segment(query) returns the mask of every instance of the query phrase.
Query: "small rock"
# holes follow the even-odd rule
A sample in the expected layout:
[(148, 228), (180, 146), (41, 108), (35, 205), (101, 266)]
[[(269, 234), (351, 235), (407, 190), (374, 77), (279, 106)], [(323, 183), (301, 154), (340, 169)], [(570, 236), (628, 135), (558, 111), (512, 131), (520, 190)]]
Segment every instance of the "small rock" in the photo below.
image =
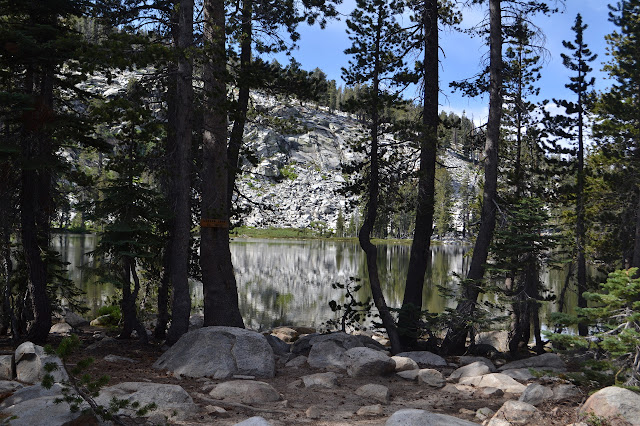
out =
[(487, 387), (485, 388), (481, 388), (480, 393), (482, 396), (489, 397), (501, 397), (504, 395), (504, 391), (500, 389), (492, 387)]
[(16, 375), (15, 370), (14, 355), (0, 355), (0, 380), (13, 380)]
[(235, 424), (234, 426), (272, 426), (272, 423), (271, 423), (262, 417), (258, 416), (255, 416)]
[(346, 350), (338, 343), (332, 340), (315, 343), (311, 348), (307, 362), (312, 368), (325, 369), (346, 370), (345, 355)]
[(509, 376), (499, 373), (491, 373), (486, 375), (475, 377), (469, 377), (463, 378), (458, 382), (461, 384), (479, 387), (492, 387), (500, 389), (506, 393), (520, 394), (525, 390), (525, 386), (519, 383)]
[(109, 314), (105, 314), (107, 315), (102, 315), (96, 318), (90, 322), (91, 327), (92, 326), (106, 326), (111, 324), (115, 321), (113, 317)]
[(296, 379), (298, 380), (295, 380), (289, 384), (288, 383), (287, 388), (292, 389), (298, 388), (302, 386), (303, 385), (303, 381), (300, 379)]
[(494, 411), (487, 407), (485, 407), (478, 409), (475, 413), (475, 417), (481, 421), (484, 421), (491, 418), (495, 413)]
[(497, 370), (495, 366), (492, 361), (487, 358), (479, 356), (460, 356), (458, 359), (459, 364), (462, 366), (468, 365), (477, 362), (482, 362), (490, 368), (490, 372), (496, 372)]
[(80, 315), (74, 312), (70, 311), (66, 311), (63, 315), (65, 323), (66, 323), (75, 328), (81, 327), (89, 325), (89, 321)]
[(314, 419), (319, 419), (322, 415), (322, 411), (323, 413), (322, 407), (317, 405), (313, 405), (309, 407), (308, 408), (305, 413), (307, 418)]
[(390, 395), (389, 388), (383, 385), (377, 384), (367, 384), (360, 387), (355, 391), (356, 395), (375, 400), (380, 402), (386, 404), (390, 401)]
[(299, 334), (296, 330), (288, 327), (277, 327), (272, 330), (270, 334), (277, 337), (283, 341), (287, 343), (291, 343), (298, 339)]
[(438, 355), (432, 353), (427, 351), (415, 351), (411, 352), (405, 352), (397, 354), (396, 356), (407, 357), (412, 359), (421, 366), (447, 366), (446, 360)]
[(474, 393), (474, 389), (473, 387), (448, 383), (439, 391), (452, 394), (465, 398), (469, 398), (473, 397)]
[(306, 362), (307, 364), (307, 357), (305, 356), (298, 356), (288, 361), (285, 365), (285, 367), (292, 368), (297, 368), (303, 366)]
[(527, 386), (522, 394), (518, 400), (535, 406), (539, 405), (546, 400), (553, 398), (553, 391), (546, 387), (539, 384), (534, 383)]
[(570, 399), (581, 395), (580, 391), (575, 385), (571, 384), (560, 384), (553, 388), (553, 400), (559, 401), (560, 400)]
[(226, 410), (222, 407), (212, 405), (208, 405), (206, 406), (205, 407), (205, 411), (207, 414), (211, 414), (222, 415), (228, 414), (227, 410)]
[(109, 354), (111, 355), (106, 355), (103, 359), (108, 362), (118, 363), (121, 362), (133, 363), (137, 363), (139, 362), (135, 360), (130, 358)]
[(247, 380), (234, 380), (218, 384), (209, 394), (209, 395), (216, 399), (227, 399), (247, 404), (258, 403), (262, 403), (276, 401), (280, 399), (280, 395), (272, 386), (267, 383), (263, 382)]
[(419, 370), (406, 370), (404, 371), (398, 372), (397, 375), (398, 376), (404, 379), (413, 381), (417, 380), (419, 374)]
[(519, 425), (540, 424), (540, 415), (537, 409), (532, 405), (519, 401), (508, 400), (502, 406), (491, 419), (487, 426)]
[(337, 375), (333, 372), (328, 372), (324, 373), (319, 373), (305, 376), (301, 377), (306, 388), (316, 386), (327, 388), (335, 388), (337, 385)]
[(474, 416), (476, 412), (475, 411), (464, 408), (460, 408), (459, 411), (460, 414)]
[(233, 375), (232, 378), (238, 380), (255, 380), (256, 377), (251, 375), (242, 375), (236, 374), (238, 375)]
[(432, 387), (439, 388), (443, 387), (445, 383), (445, 380), (443, 376), (439, 371), (432, 369), (420, 369), (418, 375), (418, 382), (423, 383), (427, 385)]
[(455, 417), (442, 414), (432, 413), (425, 410), (413, 409), (401, 409), (392, 414), (392, 416), (386, 421), (385, 426), (468, 426), (477, 426), (477, 424), (461, 419)]
[(50, 328), (50, 329), (49, 333), (58, 334), (66, 336), (70, 335), (73, 331), (73, 327), (69, 324), (65, 322), (60, 322), (55, 324)]
[(399, 356), (394, 356), (390, 358), (395, 362), (395, 371), (398, 372), (410, 370), (415, 370), (419, 369), (418, 364), (413, 360), (411, 358)]
[(363, 406), (357, 411), (357, 415), (362, 416), (379, 416), (384, 414), (384, 412), (383, 408), (379, 403), (375, 405)]

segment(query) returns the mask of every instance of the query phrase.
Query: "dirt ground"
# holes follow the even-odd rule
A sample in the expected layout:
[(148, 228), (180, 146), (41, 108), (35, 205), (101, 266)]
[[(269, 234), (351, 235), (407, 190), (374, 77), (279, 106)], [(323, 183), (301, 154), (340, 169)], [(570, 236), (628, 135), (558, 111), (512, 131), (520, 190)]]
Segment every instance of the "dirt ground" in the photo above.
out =
[[(306, 366), (299, 368), (286, 368), (278, 365), (275, 378), (261, 378), (255, 379), (271, 384), (281, 395), (281, 401), (250, 407), (231, 406), (209, 399), (208, 394), (214, 384), (224, 381), (206, 378), (192, 379), (174, 377), (170, 373), (152, 368), (152, 364), (162, 353), (162, 349), (158, 344), (142, 345), (135, 340), (118, 340), (116, 344), (106, 344), (92, 351), (83, 350), (71, 357), (70, 364), (90, 355), (95, 360), (88, 371), (94, 378), (104, 374), (110, 377), (109, 385), (130, 381), (140, 381), (181, 385), (192, 397), (199, 408), (199, 412), (191, 414), (187, 420), (171, 421), (167, 424), (190, 425), (194, 424), (231, 425), (254, 416), (261, 416), (276, 425), (383, 425), (389, 416), (399, 409), (416, 408), (454, 416), (481, 424), (475, 416), (475, 410), (486, 406), (496, 412), (509, 397), (466, 396), (460, 393), (454, 394), (406, 380), (394, 375), (384, 377), (354, 378), (338, 374), (338, 386), (333, 389), (304, 388), (299, 381), (302, 376), (319, 372)], [(587, 396), (568, 401), (546, 403), (538, 407), (543, 419), (542, 425), (566, 425), (580, 421), (577, 414), (577, 409)], [(355, 414), (361, 407), (376, 404), (376, 401), (368, 401), (355, 394), (356, 388), (369, 383), (381, 384), (390, 388), (391, 402), (382, 406), (385, 414), (371, 417), (365, 417)], [(84, 330), (80, 335), (84, 348), (96, 341), (92, 334), (97, 330), (91, 327)], [(110, 354), (134, 359), (136, 363), (122, 362), (116, 363), (105, 361), (104, 357)], [(9, 354), (14, 349), (8, 341), (0, 342), (0, 352)], [(307, 418), (307, 410), (312, 406), (316, 406), (315, 411), (321, 415), (317, 418)], [(223, 407), (226, 412), (219, 414), (213, 406)], [(440, 370), (446, 377), (453, 369), (449, 368)], [(51, 342), (54, 346), (61, 338), (52, 338)]]

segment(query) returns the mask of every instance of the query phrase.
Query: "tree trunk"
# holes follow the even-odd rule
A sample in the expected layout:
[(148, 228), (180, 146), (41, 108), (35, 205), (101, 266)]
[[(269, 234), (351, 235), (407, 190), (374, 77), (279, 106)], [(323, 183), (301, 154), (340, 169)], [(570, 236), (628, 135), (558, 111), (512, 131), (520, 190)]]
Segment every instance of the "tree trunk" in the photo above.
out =
[(485, 146), (484, 185), (481, 221), (472, 256), (470, 267), (463, 288), (462, 298), (456, 308), (456, 316), (452, 321), (442, 346), (443, 352), (451, 354), (464, 352), (469, 329), (468, 322), (473, 316), (483, 280), (486, 261), (488, 257), (489, 248), (494, 232), (496, 217), (496, 206), (498, 167), (498, 150), (502, 110), (502, 36), (501, 13), (501, 0), (489, 0), (490, 16), (490, 85), (489, 114), (487, 126), (487, 134)]
[(227, 205), (229, 217), (231, 216), (232, 201), (236, 178), (238, 171), (238, 164), (239, 152), (242, 144), (249, 103), (250, 92), (249, 69), (251, 61), (252, 27), (252, 10), (253, 0), (243, 0), (242, 17), (242, 34), (243, 38), (241, 42), (240, 65), (238, 86), (239, 90), (237, 105), (234, 114), (234, 122), (229, 140), (229, 144), (227, 152), (228, 160)]
[(419, 332), (418, 326), (422, 307), (423, 289), (425, 273), (430, 261), (430, 241), (433, 229), (435, 174), (437, 143), (437, 129), (439, 120), (438, 111), (438, 93), (439, 89), (438, 70), (438, 0), (426, 0), (424, 4), (423, 20), (424, 42), (424, 98), (423, 103), (422, 134), (416, 215), (414, 233), (402, 307), (399, 318), (399, 328), (402, 344), (404, 348), (415, 347)]
[(225, 37), (225, 13), (224, 2), (220, 0), (204, 0), (204, 39), (208, 55), (204, 67), (205, 112), (204, 116), (203, 147), (201, 246), (200, 262), (203, 282), (205, 326), (218, 325), (245, 327), (239, 310), (237, 288), (230, 254), (227, 199), (228, 166), (227, 157), (227, 104), (225, 78), (226, 70)]
[[(118, 338), (123, 339), (130, 338), (133, 330), (136, 331), (141, 342), (146, 344), (148, 340), (146, 330), (137, 317), (136, 301), (140, 290), (140, 282), (135, 267), (136, 264), (134, 259), (125, 255), (122, 259), (122, 280), (123, 294), (121, 304), (121, 309), (123, 320), (123, 328)], [(131, 288), (131, 280), (132, 276), (134, 281), (134, 288), (132, 292)]]
[(373, 77), (370, 136), (371, 138), (369, 192), (365, 218), (358, 234), (360, 246), (366, 254), (368, 275), (374, 303), (378, 311), (391, 343), (391, 352), (395, 354), (401, 352), (401, 345), (396, 325), (387, 305), (381, 287), (377, 264), (377, 248), (372, 244), (370, 239), (377, 216), (379, 192), (379, 155), (378, 151), (379, 109), (379, 96), (380, 50), (382, 18), (379, 12), (375, 43), (376, 47), (374, 54), (374, 73)]
[(38, 90), (34, 93), (35, 76), (33, 67), (28, 67), (25, 80), (26, 92), (34, 98), (34, 111), (25, 112), (22, 136), (22, 155), (24, 164), (22, 172), (21, 211), (22, 242), (27, 270), (29, 292), (31, 299), (34, 320), (28, 331), (27, 339), (35, 343), (45, 343), (51, 326), (51, 309), (46, 290), (47, 284), (47, 264), (45, 258), (48, 250), (51, 212), (51, 172), (47, 164), (50, 164), (52, 153), (52, 144), (47, 127), (53, 119), (53, 69), (43, 68)]
[(169, 289), (171, 284), (170, 279), (171, 253), (170, 249), (171, 243), (171, 235), (169, 235), (168, 240), (165, 245), (162, 261), (162, 273), (160, 279), (160, 284), (158, 288), (157, 305), (158, 312), (156, 324), (154, 331), (154, 338), (159, 340), (166, 339), (167, 326), (169, 319), (168, 305), (169, 301)]
[(178, 53), (178, 64), (176, 78), (176, 91), (175, 130), (175, 151), (173, 157), (174, 176), (171, 185), (173, 196), (173, 225), (170, 251), (171, 255), (170, 275), (173, 290), (172, 295), (172, 317), (171, 326), (167, 335), (167, 344), (172, 345), (184, 334), (188, 331), (191, 304), (188, 277), (190, 245), (191, 213), (190, 205), (191, 175), (192, 158), (191, 154), (192, 138), (193, 95), (192, 74), (193, 69), (189, 49), (193, 43), (193, 16), (194, 0), (181, 0), (179, 5), (177, 30), (175, 42)]
[[(582, 97), (579, 93), (578, 108), (578, 164), (577, 177), (576, 200), (576, 239), (577, 261), (577, 280), (578, 308), (587, 308), (587, 302), (583, 294), (587, 289), (587, 281), (585, 251), (585, 245), (586, 241), (585, 234), (585, 217), (584, 194), (584, 154), (583, 131)], [(578, 323), (578, 332), (580, 336), (588, 336), (588, 326), (584, 323)]]

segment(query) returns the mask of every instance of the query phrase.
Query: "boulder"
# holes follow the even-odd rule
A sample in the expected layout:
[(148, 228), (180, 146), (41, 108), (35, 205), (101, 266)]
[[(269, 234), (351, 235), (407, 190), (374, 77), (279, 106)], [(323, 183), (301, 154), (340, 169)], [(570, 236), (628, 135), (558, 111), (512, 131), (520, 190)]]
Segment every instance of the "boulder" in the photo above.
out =
[(440, 388), (445, 385), (445, 380), (442, 374), (438, 370), (430, 369), (420, 369), (418, 375), (418, 382), (423, 383), (431, 387)]
[(272, 423), (271, 423), (262, 417), (258, 416), (255, 416), (235, 424), (234, 426), (272, 426)]
[(478, 420), (483, 421), (484, 421), (491, 418), (495, 413), (494, 411), (487, 407), (482, 407), (476, 411), (475, 416)]
[(566, 371), (566, 364), (559, 355), (552, 353), (547, 353), (519, 360), (508, 363), (499, 368), (501, 372), (505, 370), (527, 368), (534, 368), (543, 370), (562, 371)]
[(355, 391), (356, 395), (372, 400), (378, 401), (378, 402), (386, 404), (390, 401), (390, 395), (389, 388), (383, 385), (377, 384), (367, 384), (360, 387)]
[(337, 342), (332, 340), (317, 342), (310, 349), (307, 361), (312, 368), (338, 370), (346, 370), (346, 362), (345, 357), (346, 349)]
[(335, 388), (337, 385), (337, 375), (333, 372), (328, 372), (324, 373), (320, 373), (309, 375), (303, 376), (302, 380), (305, 386), (306, 387), (310, 387), (315, 386), (327, 388)]
[(267, 383), (250, 380), (235, 380), (224, 382), (217, 385), (209, 394), (211, 396), (216, 399), (227, 400), (248, 404), (272, 402), (280, 400), (280, 395), (272, 386)]
[(65, 336), (69, 336), (73, 331), (73, 327), (69, 324), (65, 322), (60, 322), (55, 324), (50, 328), (50, 329), (49, 333), (63, 335)]
[(624, 420), (633, 425), (640, 425), (640, 395), (630, 390), (613, 386), (604, 388), (590, 396), (580, 409), (579, 414), (586, 416), (590, 414), (609, 420), (616, 418)]
[(496, 372), (497, 370), (495, 366), (492, 361), (487, 358), (479, 356), (459, 356), (458, 361), (461, 366), (465, 366), (474, 363), (479, 362), (483, 363), (488, 366), (491, 372)]
[(287, 343), (292, 343), (298, 339), (299, 333), (295, 329), (288, 327), (277, 327), (272, 329), (270, 333), (272, 335)]
[(457, 380), (464, 377), (468, 377), (481, 376), (490, 373), (491, 371), (490, 367), (484, 363), (480, 361), (476, 361), (476, 362), (466, 365), (457, 369), (450, 374), (449, 379), (453, 380)]
[(410, 370), (415, 370), (420, 369), (418, 365), (415, 361), (410, 358), (401, 356), (392, 356), (391, 358), (395, 363), (395, 371), (398, 372)]
[(12, 395), (5, 399), (0, 404), (0, 409), (4, 410), (9, 407), (29, 400), (52, 396), (60, 396), (63, 388), (61, 384), (57, 383), (48, 389), (44, 388), (40, 384), (24, 387), (16, 382), (2, 382), (6, 384), (6, 392), (14, 392)]
[(406, 370), (396, 373), (399, 377), (400, 377), (404, 379), (413, 381), (417, 380), (420, 370)]
[(540, 405), (544, 401), (552, 398), (554, 393), (550, 388), (534, 383), (527, 386), (522, 394), (519, 399), (519, 401), (524, 402), (530, 404), (534, 406)]
[(460, 397), (469, 398), (473, 397), (475, 392), (475, 388), (468, 386), (456, 384), (447, 383), (445, 386), (440, 389), (440, 391), (460, 396)]
[(46, 373), (45, 366), (49, 362), (57, 365), (57, 369), (50, 373), (53, 377), (55, 382), (62, 382), (68, 380), (68, 376), (61, 361), (57, 356), (45, 354), (43, 347), (34, 344), (30, 342), (24, 342), (15, 350), (15, 360), (16, 376), (17, 380), (27, 383), (35, 383), (40, 382)]
[(376, 405), (372, 405), (364, 406), (359, 409), (358, 410), (356, 414), (359, 416), (379, 416), (384, 414), (384, 412), (383, 407), (379, 404), (374, 404)]
[(496, 349), (501, 352), (508, 352), (509, 350), (508, 344), (509, 340), (509, 331), (490, 331), (488, 332), (481, 332), (476, 334), (475, 341), (475, 345), (488, 345), (492, 346)]
[(415, 351), (411, 352), (405, 352), (397, 354), (396, 356), (407, 357), (415, 361), (418, 365), (423, 366), (446, 366), (447, 364), (446, 360), (438, 355), (432, 353), (427, 351)]
[(13, 380), (15, 377), (15, 368), (14, 355), (0, 355), (0, 380)]
[[(74, 420), (81, 416), (81, 412), (72, 413), (69, 408), (69, 405), (65, 403), (55, 403), (55, 401), (61, 395), (55, 395), (25, 400), (9, 406), (1, 412), (6, 418), (15, 417), (10, 423), (13, 426), (55, 425), (61, 425)], [(88, 404), (83, 404), (79, 407), (82, 409), (88, 408)]]
[[(122, 383), (102, 389), (96, 401), (99, 405), (108, 406), (110, 402), (114, 398), (140, 404), (141, 407), (145, 405), (155, 403), (157, 407), (147, 415), (162, 414), (168, 417), (173, 417), (184, 418), (189, 416), (196, 410), (196, 406), (187, 392), (179, 385), (155, 383), (143, 382), (122, 382)], [(120, 411), (121, 414), (132, 415), (136, 412), (131, 408), (126, 408)]]
[(392, 373), (395, 369), (395, 362), (388, 356), (384, 353), (368, 347), (357, 347), (348, 350), (344, 353), (347, 373), (351, 377), (359, 377), (384, 375)]
[(290, 354), (290, 344), (287, 343), (275, 336), (270, 334), (266, 334), (265, 337), (272, 349), (274, 354), (280, 356), (285, 356)]
[(63, 313), (64, 322), (68, 324), (73, 328), (77, 328), (89, 325), (89, 321), (80, 315), (72, 311), (67, 311)]
[(417, 409), (401, 409), (392, 414), (392, 416), (386, 421), (385, 426), (460, 426), (477, 426), (477, 424), (451, 416), (429, 412), (429, 411)]
[(510, 369), (502, 371), (501, 373), (509, 376), (516, 380), (521, 381), (526, 381), (534, 379), (535, 377), (528, 368), (518, 368), (516, 369)]
[(553, 388), (553, 395), (552, 399), (557, 401), (561, 400), (570, 399), (582, 395), (582, 393), (575, 385), (571, 384), (560, 384)]
[(232, 327), (204, 327), (185, 334), (152, 365), (156, 369), (167, 369), (175, 374), (184, 375), (190, 377), (198, 377), (211, 376), (217, 379), (229, 378), (235, 375), (252, 375), (258, 377), (273, 377), (275, 373), (275, 361), (272, 349), (264, 336), (256, 332), (244, 329)]
[(204, 315), (202, 314), (194, 314), (189, 317), (189, 325), (188, 327), (189, 331), (195, 330), (203, 327), (204, 325)]
[(287, 367), (291, 367), (295, 368), (303, 366), (307, 361), (307, 357), (302, 355), (294, 358), (289, 361), (284, 365)]
[(24, 387), (23, 386), (23, 385), (18, 382), (9, 380), (0, 380), (0, 395), (5, 394), (12, 392), (14, 392), (19, 389)]
[(113, 324), (115, 321), (114, 317), (109, 314), (105, 314), (107, 315), (103, 315), (99, 316), (91, 321), (90, 324), (92, 326), (96, 326), (98, 327), (103, 326), (107, 326)]
[(521, 394), (525, 390), (525, 386), (521, 384), (512, 378), (504, 374), (498, 373), (492, 373), (481, 376), (461, 378), (458, 384), (468, 385), (483, 388), (488, 387), (492, 387), (500, 389), (504, 392), (507, 393)]
[(508, 400), (502, 406), (490, 420), (487, 426), (503, 426), (526, 425), (536, 425), (541, 424), (541, 417), (539, 411), (532, 405), (519, 401)]
[[(297, 355), (304, 355), (308, 354), (312, 347), (317, 344), (322, 342), (331, 341), (346, 351), (347, 350), (356, 347), (361, 347), (365, 346), (362, 342), (362, 340), (367, 340), (365, 336), (356, 336), (341, 332), (333, 332), (335, 333), (324, 334), (314, 333), (303, 336), (294, 342), (291, 348), (291, 352)], [(376, 342), (373, 339), (369, 338), (372, 342)]]
[(490, 397), (500, 397), (504, 395), (504, 391), (500, 389), (492, 387), (488, 387), (484, 388), (481, 388), (480, 391), (481, 396)]

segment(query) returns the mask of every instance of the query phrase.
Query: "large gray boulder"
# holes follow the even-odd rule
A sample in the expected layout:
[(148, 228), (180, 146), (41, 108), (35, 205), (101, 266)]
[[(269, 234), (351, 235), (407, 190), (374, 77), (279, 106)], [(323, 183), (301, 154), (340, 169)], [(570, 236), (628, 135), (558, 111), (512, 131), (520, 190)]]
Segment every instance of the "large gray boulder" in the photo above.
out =
[(491, 373), (490, 367), (484, 363), (480, 361), (476, 361), (476, 362), (466, 365), (457, 369), (450, 374), (449, 379), (453, 380), (457, 380), (461, 378), (468, 377), (480, 376)]
[(384, 353), (377, 350), (366, 347), (358, 347), (347, 350), (344, 355), (347, 369), (347, 374), (351, 377), (355, 377), (376, 376), (390, 374), (395, 370), (395, 362), (388, 356)]
[(445, 386), (445, 380), (442, 374), (438, 370), (432, 369), (420, 369), (418, 375), (418, 382), (425, 384), (431, 387), (439, 388)]
[(512, 378), (504, 374), (498, 373), (492, 373), (481, 376), (471, 377), (466, 377), (459, 380), (459, 384), (484, 388), (490, 387), (499, 389), (506, 393), (520, 394), (525, 391), (525, 386), (521, 384)]
[(65, 322), (74, 328), (82, 327), (89, 325), (89, 321), (80, 315), (72, 311), (67, 311), (63, 313), (63, 317)]
[(390, 393), (389, 388), (383, 385), (379, 384), (366, 384), (356, 389), (355, 394), (362, 397), (367, 399), (366, 403), (373, 401), (380, 402), (386, 404), (390, 401)]
[(471, 422), (454, 417), (442, 414), (432, 413), (425, 410), (415, 409), (404, 409), (397, 411), (389, 418), (385, 424), (385, 426), (466, 426), (477, 426), (477, 423)]
[[(12, 426), (61, 425), (70, 422), (81, 416), (81, 412), (72, 413), (67, 403), (54, 403), (59, 395), (47, 396), (32, 399), (28, 399), (10, 406), (2, 411), (3, 416), (10, 418), (14, 417), (10, 423)], [(83, 409), (89, 406), (84, 404), (79, 408)]]
[(249, 380), (234, 380), (218, 384), (210, 393), (210, 396), (216, 399), (234, 401), (247, 404), (273, 402), (280, 399), (279, 393), (270, 385), (264, 382)]
[(335, 332), (326, 334), (313, 333), (302, 337), (295, 341), (291, 347), (291, 352), (297, 355), (304, 355), (309, 354), (313, 346), (320, 343), (329, 341), (333, 342), (338, 346), (345, 350), (357, 347), (372, 346), (376, 346), (382, 350), (385, 348), (368, 336), (360, 335), (352, 335), (342, 332)]
[(458, 361), (461, 366), (465, 366), (477, 362), (481, 362), (488, 366), (492, 373), (498, 371), (492, 361), (487, 358), (479, 356), (459, 356)]
[(559, 355), (552, 353), (546, 353), (544, 354), (507, 363), (498, 369), (501, 371), (512, 369), (531, 368), (544, 370), (561, 371), (566, 371), (566, 364)]
[(395, 363), (395, 371), (398, 372), (410, 370), (415, 370), (420, 369), (418, 365), (415, 361), (410, 358), (401, 356), (392, 356), (391, 358)]
[(273, 351), (263, 334), (244, 329), (232, 327), (205, 327), (186, 333), (152, 365), (155, 369), (166, 369), (176, 374), (192, 377), (199, 377), (210, 376), (216, 379), (230, 378), (234, 375), (250, 375), (258, 377), (273, 377), (275, 373), (275, 361)]
[[(137, 402), (142, 406), (149, 404), (155, 403), (157, 407), (146, 415), (162, 414), (168, 417), (186, 418), (193, 414), (197, 408), (189, 394), (179, 385), (155, 383), (143, 382), (125, 382), (102, 389), (99, 396), (96, 400), (98, 404), (107, 407), (113, 398), (129, 401), (131, 403)], [(136, 410), (130, 409), (122, 409), (119, 414), (133, 415)]]
[(48, 362), (57, 365), (57, 369), (51, 373), (55, 382), (62, 382), (68, 380), (68, 375), (64, 368), (62, 362), (57, 356), (46, 354), (42, 346), (36, 345), (31, 342), (24, 342), (15, 350), (15, 359), (16, 377), (19, 381), (33, 384), (41, 381), (46, 373), (45, 366)]
[(396, 355), (396, 356), (405, 357), (409, 358), (415, 361), (420, 367), (429, 366), (446, 366), (447, 364), (446, 360), (440, 356), (436, 354), (426, 351), (414, 351), (412, 352), (403, 352)]
[(488, 345), (492, 346), (496, 349), (501, 352), (508, 352), (509, 350), (508, 344), (509, 340), (509, 332), (501, 330), (499, 331), (495, 331), (481, 332), (476, 334), (475, 341), (475, 345)]
[(346, 363), (345, 354), (347, 351), (340, 343), (333, 340), (327, 340), (316, 343), (312, 346), (309, 352), (307, 362), (312, 368), (336, 370), (346, 370)]
[(5, 399), (0, 404), (0, 410), (3, 410), (14, 405), (16, 405), (29, 400), (34, 399), (51, 396), (57, 396), (61, 395), (63, 387), (61, 384), (56, 383), (51, 388), (46, 389), (39, 384), (31, 386), (24, 387), (16, 382), (1, 382), (5, 384), (1, 389), (6, 392), (14, 392), (12, 395)]
[(585, 416), (592, 414), (599, 417), (610, 420), (617, 418), (624, 420), (633, 425), (640, 425), (640, 395), (630, 390), (618, 387), (606, 387), (591, 395), (580, 409), (579, 413)]

